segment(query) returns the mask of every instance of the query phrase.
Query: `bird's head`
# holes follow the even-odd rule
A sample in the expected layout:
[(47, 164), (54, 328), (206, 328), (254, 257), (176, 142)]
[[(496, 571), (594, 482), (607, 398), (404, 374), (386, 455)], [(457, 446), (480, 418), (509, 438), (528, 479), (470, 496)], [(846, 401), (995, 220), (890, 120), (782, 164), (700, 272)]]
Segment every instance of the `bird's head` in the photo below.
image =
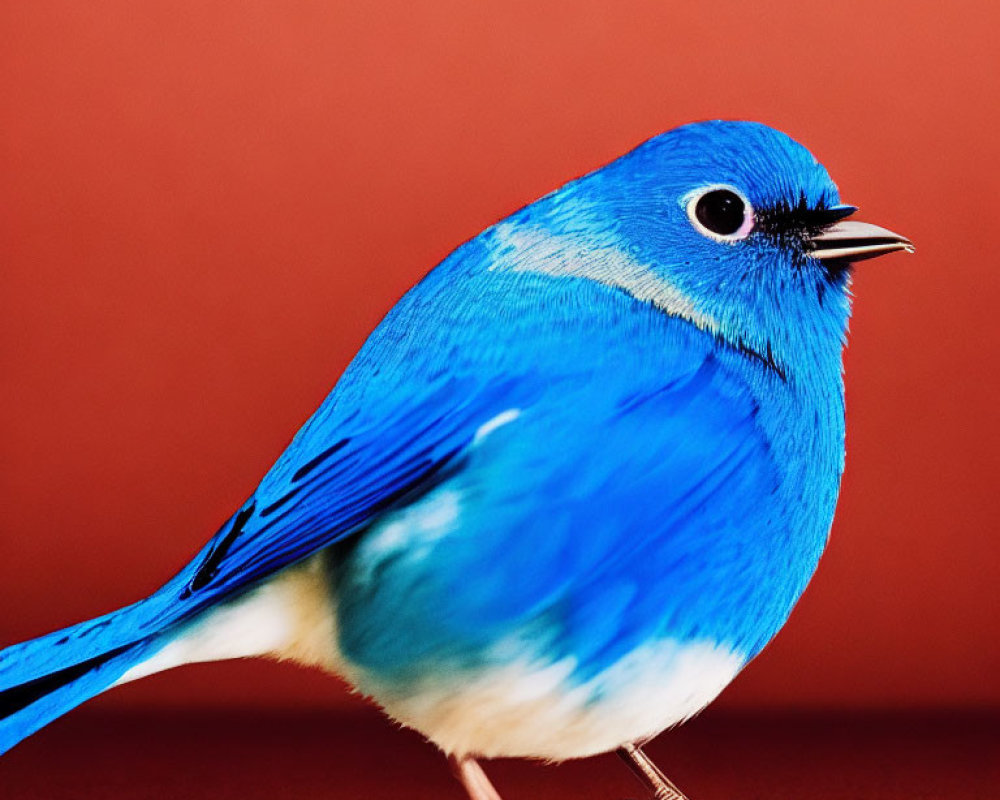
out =
[(610, 164), (566, 186), (498, 226), (498, 233), (521, 252), (517, 268), (596, 279), (686, 319), (789, 375), (815, 368), (815, 359), (838, 364), (850, 308), (849, 278), (853, 262), (898, 250), (913, 250), (908, 239), (876, 226), (847, 220), (857, 209), (841, 203), (837, 188), (823, 166), (802, 146), (779, 131), (758, 123), (713, 121), (687, 125), (655, 137)]

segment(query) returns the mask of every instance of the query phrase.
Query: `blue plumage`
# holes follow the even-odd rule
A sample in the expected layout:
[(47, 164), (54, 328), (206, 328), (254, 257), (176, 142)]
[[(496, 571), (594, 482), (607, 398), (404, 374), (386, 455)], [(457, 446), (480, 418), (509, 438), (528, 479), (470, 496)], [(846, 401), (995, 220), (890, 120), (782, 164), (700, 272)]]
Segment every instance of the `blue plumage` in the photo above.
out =
[[(420, 729), (448, 750), (563, 757), (623, 744), (625, 739), (553, 749), (448, 738), (466, 721), (443, 723), (426, 708), (527, 664), (527, 676), (558, 666), (558, 682), (538, 696), (573, 697), (575, 719), (587, 717), (607, 698), (626, 697), (625, 681), (644, 682), (679, 675), (686, 653), (714, 652), (730, 672), (652, 730), (645, 719), (628, 738), (655, 733), (705, 704), (779, 630), (817, 565), (832, 519), (843, 461), (843, 403), (840, 353), (849, 313), (849, 261), (909, 245), (838, 220), (849, 214), (825, 170), (801, 146), (764, 125), (716, 122), (691, 125), (655, 138), (614, 162), (535, 202), (458, 248), (389, 312), (324, 402), (243, 506), (184, 570), (152, 597), (114, 614), (1, 652), (0, 664), (0, 751), (191, 633), (218, 608), (234, 608), (297, 563), (317, 568), (330, 614), (330, 662), (404, 721)], [(545, 735), (558, 739), (564, 732), (553, 722)], [(529, 707), (503, 700), (523, 716)]]

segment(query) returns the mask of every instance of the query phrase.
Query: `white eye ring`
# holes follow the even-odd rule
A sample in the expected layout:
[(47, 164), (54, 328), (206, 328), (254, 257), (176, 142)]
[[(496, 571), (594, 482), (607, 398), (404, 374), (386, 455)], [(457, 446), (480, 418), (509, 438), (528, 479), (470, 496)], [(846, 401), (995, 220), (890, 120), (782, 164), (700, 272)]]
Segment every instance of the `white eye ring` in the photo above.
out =
[(733, 186), (724, 184), (713, 184), (691, 191), (681, 199), (692, 225), (699, 233), (715, 241), (731, 244), (746, 238), (754, 228), (755, 220), (754, 208), (742, 192)]

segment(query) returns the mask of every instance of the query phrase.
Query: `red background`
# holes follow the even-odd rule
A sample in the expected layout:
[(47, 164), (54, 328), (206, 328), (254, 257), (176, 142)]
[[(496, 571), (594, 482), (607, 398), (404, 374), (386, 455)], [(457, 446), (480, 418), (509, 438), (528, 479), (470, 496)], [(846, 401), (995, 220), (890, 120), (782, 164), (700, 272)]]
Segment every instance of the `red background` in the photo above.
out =
[[(32, 2), (0, 6), (0, 436), (0, 643), (32, 636), (134, 600), (167, 579), (240, 502), (327, 391), (367, 333), (401, 293), (454, 246), (501, 216), (660, 131), (699, 117), (753, 118), (784, 129), (816, 152), (864, 218), (911, 236), (919, 253), (860, 265), (848, 360), (848, 468), (833, 538), (818, 574), (783, 634), (719, 702), (730, 706), (869, 707), (998, 705), (1000, 610), (997, 600), (1000, 433), (997, 410), (1000, 286), (997, 252), (1000, 106), (999, 14), (989, 2), (694, 3), (622, 2), (387, 3), (158, 1)], [(326, 678), (281, 665), (238, 663), (190, 668), (115, 691), (99, 704), (343, 705), (347, 696)]]

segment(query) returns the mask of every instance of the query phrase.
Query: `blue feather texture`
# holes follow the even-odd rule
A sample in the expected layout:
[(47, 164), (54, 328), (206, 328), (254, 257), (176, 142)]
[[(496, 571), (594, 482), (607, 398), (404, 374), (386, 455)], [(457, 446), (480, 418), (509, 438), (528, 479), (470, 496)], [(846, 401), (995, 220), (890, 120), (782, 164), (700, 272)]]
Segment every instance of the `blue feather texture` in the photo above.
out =
[[(534, 663), (567, 665), (560, 691), (589, 686), (585, 704), (617, 691), (604, 677), (643, 648), (709, 643), (745, 665), (780, 629), (817, 566), (831, 524), (843, 465), (844, 432), (841, 354), (849, 313), (849, 270), (819, 262), (804, 243), (810, 224), (793, 227), (784, 221), (838, 207), (840, 196), (825, 170), (806, 150), (778, 131), (753, 123), (709, 122), (673, 130), (524, 208), (462, 245), (399, 301), (372, 334), (329, 395), (243, 505), (189, 565), (151, 597), (112, 615), (0, 652), (0, 750), (112, 683), (217, 608), (230, 605), (297, 563), (320, 557), (338, 657), (362, 691), (417, 698), (429, 681), (470, 682), (529, 655)], [(713, 187), (730, 187), (754, 211), (748, 236), (719, 241), (691, 220), (691, 198)]]

